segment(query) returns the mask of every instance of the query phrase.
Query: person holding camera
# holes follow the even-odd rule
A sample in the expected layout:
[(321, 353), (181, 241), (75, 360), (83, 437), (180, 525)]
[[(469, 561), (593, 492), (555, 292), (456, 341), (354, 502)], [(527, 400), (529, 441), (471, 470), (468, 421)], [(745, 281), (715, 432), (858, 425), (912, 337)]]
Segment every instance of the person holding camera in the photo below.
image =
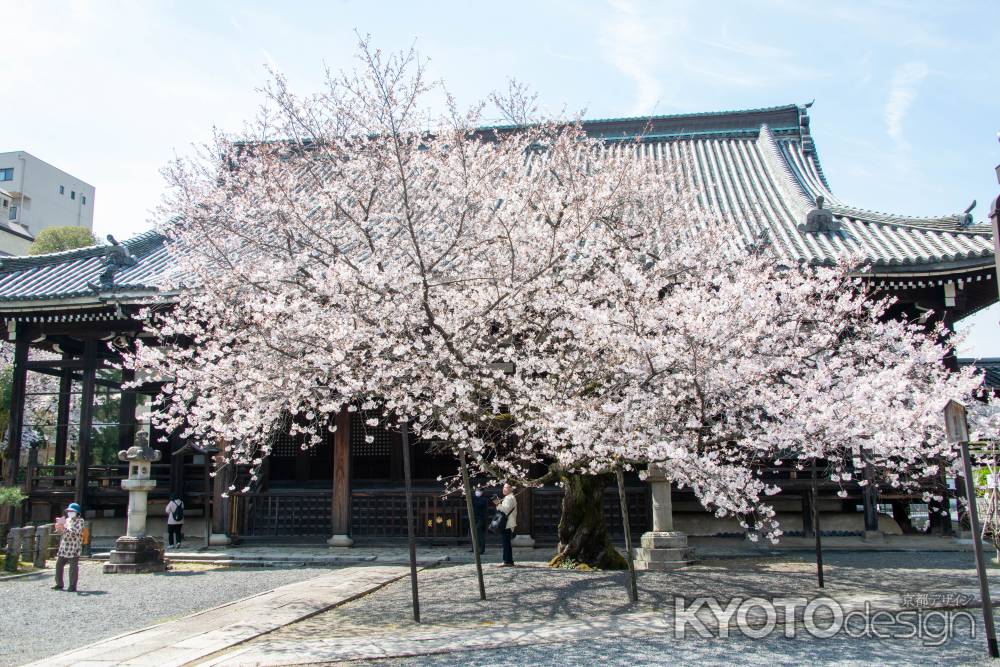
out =
[(80, 505), (74, 502), (69, 504), (65, 512), (66, 518), (59, 517), (56, 522), (56, 531), (62, 534), (57, 554), (54, 590), (62, 590), (64, 586), (64, 567), (69, 564), (69, 586), (65, 589), (69, 592), (75, 592), (77, 588), (79, 567), (79, 558), (81, 554), (85, 522), (81, 515), (82, 511)]
[(494, 502), (497, 508), (498, 514), (503, 514), (505, 518), (501, 518), (499, 528), (501, 532), (502, 544), (502, 562), (496, 566), (501, 567), (514, 567), (512, 547), (512, 540), (516, 526), (517, 510), (517, 504), (513, 488), (509, 483), (505, 483), (502, 490), (503, 499), (494, 498)]

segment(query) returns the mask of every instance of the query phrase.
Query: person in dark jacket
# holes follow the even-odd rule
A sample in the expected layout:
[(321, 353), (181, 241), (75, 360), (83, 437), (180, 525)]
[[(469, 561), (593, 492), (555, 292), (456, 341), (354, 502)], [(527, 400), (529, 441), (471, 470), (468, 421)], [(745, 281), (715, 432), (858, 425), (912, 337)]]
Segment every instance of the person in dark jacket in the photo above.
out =
[(481, 489), (476, 489), (473, 496), (472, 500), (474, 515), (474, 523), (480, 551), (480, 554), (485, 553), (485, 547), (486, 529), (492, 515), (490, 504), (488, 499)]

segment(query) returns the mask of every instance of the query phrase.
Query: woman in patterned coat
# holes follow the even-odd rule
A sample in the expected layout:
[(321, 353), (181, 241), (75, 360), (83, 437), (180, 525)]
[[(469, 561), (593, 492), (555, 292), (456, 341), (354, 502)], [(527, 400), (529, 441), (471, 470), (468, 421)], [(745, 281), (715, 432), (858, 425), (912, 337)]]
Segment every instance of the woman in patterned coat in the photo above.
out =
[(69, 564), (69, 586), (66, 590), (70, 592), (76, 592), (78, 577), (78, 563), (81, 552), (84, 527), (84, 520), (81, 515), (81, 507), (76, 503), (71, 503), (67, 508), (65, 521), (57, 526), (56, 530), (63, 533), (57, 554), (55, 578), (55, 584), (52, 588), (56, 590), (62, 590), (64, 569), (67, 563)]

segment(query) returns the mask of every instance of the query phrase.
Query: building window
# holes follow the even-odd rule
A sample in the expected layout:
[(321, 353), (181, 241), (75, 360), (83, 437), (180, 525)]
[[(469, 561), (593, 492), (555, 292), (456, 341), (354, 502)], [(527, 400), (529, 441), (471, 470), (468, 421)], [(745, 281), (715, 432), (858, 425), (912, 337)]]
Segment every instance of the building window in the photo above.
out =
[(71, 199), (74, 200), (75, 200), (76, 196), (76, 192), (75, 191), (71, 191)]
[(63, 185), (60, 185), (59, 188), (59, 194), (62, 195), (65, 193), (65, 189)]
[(81, 201), (82, 205), (86, 205), (87, 201), (86, 200), (86, 196), (81, 194)]
[(4, 168), (0, 170), (0, 181), (13, 181), (13, 176), (14, 168)]
[(17, 206), (11, 206), (9, 210), (9, 220), (16, 220), (17, 218)]

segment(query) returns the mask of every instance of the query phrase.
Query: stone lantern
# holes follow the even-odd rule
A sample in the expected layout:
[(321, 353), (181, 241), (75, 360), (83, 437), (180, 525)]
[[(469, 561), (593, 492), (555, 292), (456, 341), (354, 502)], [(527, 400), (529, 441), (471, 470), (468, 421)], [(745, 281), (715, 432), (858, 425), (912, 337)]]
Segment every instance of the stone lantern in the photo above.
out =
[(129, 462), (128, 477), (121, 482), (122, 488), (129, 492), (129, 498), (126, 534), (116, 540), (115, 549), (111, 551), (109, 561), (104, 567), (104, 573), (133, 573), (163, 571), (165, 567), (162, 546), (158, 541), (146, 534), (147, 508), (148, 492), (157, 486), (151, 475), (151, 464), (161, 459), (162, 453), (144, 443), (119, 452), (118, 459)]

